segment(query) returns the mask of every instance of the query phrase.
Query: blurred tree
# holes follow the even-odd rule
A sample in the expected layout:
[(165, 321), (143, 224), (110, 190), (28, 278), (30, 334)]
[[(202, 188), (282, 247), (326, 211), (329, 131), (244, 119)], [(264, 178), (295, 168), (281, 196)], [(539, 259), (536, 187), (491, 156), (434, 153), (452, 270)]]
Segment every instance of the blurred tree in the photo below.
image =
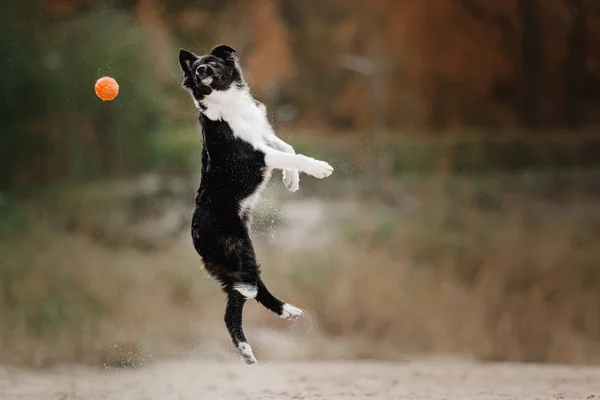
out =
[(522, 28), (522, 83), (523, 91), (521, 109), (521, 119), (524, 126), (529, 129), (536, 130), (544, 128), (546, 123), (546, 112), (545, 97), (546, 93), (545, 82), (545, 59), (540, 18), (540, 10), (537, 0), (519, 0), (519, 12)]
[(17, 4), (5, 4), (0, 15), (0, 50), (3, 55), (0, 65), (0, 73), (2, 77), (0, 81), (0, 120), (3, 126), (3, 130), (0, 136), (0, 191), (8, 189), (16, 185), (20, 175), (19, 166), (26, 162), (34, 164), (39, 168), (38, 160), (32, 159), (26, 159), (31, 153), (45, 150), (47, 137), (33, 135), (31, 131), (35, 122), (30, 119), (32, 113), (45, 108), (45, 103), (40, 95), (48, 88), (40, 67), (43, 63), (42, 48), (30, 31), (30, 24), (24, 24)]
[(436, 130), (463, 124), (492, 124), (498, 121), (498, 111), (503, 106), (494, 101), (493, 90), (500, 83), (514, 81), (515, 67), (513, 59), (514, 47), (512, 32), (512, 16), (507, 2), (499, 2), (439, 0), (425, 0), (420, 2), (408, 1), (395, 3), (396, 15), (386, 14), (387, 46), (391, 54), (403, 56), (400, 60), (396, 55), (396, 62), (405, 62), (412, 81), (417, 85), (425, 103), (425, 110), (422, 123), (430, 125)]
[(340, 58), (340, 65), (361, 75), (366, 78), (364, 84), (367, 88), (365, 97), (369, 99), (370, 112), (372, 123), (372, 134), (384, 133), (387, 129), (387, 115), (386, 111), (387, 101), (387, 96), (386, 73), (389, 68), (391, 63), (384, 50), (382, 37), (385, 33), (380, 27), (381, 22), (384, 17), (384, 10), (377, 7), (366, 7), (362, 13), (364, 17), (360, 19), (359, 31), (364, 39), (361, 54), (342, 54)]
[(566, 120), (569, 128), (576, 129), (582, 128), (585, 122), (585, 113), (586, 107), (584, 93), (588, 73), (586, 66), (588, 51), (587, 24), (587, 19), (585, 6), (583, 0), (569, 0), (570, 20), (570, 28), (568, 33), (566, 47), (567, 45), (564, 67), (564, 105)]
[(281, 86), (295, 76), (295, 66), (288, 33), (280, 14), (275, 0), (251, 0), (252, 22), (252, 43), (246, 57), (244, 69), (245, 76), (250, 84), (258, 93), (262, 93), (269, 109), (275, 108), (280, 99)]

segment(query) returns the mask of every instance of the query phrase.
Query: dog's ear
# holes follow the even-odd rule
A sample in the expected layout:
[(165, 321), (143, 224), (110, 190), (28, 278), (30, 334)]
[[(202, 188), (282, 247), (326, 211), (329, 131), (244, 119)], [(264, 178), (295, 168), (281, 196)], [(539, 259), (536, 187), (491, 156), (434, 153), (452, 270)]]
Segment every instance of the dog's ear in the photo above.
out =
[(180, 49), (179, 54), (179, 60), (181, 68), (184, 73), (184, 75), (191, 75), (191, 68), (192, 64), (200, 57), (197, 56), (193, 53), (183, 49)]
[(231, 58), (234, 53), (236, 53), (236, 50), (231, 47), (227, 45), (217, 45), (211, 50), (210, 54), (220, 58), (224, 60), (227, 60)]

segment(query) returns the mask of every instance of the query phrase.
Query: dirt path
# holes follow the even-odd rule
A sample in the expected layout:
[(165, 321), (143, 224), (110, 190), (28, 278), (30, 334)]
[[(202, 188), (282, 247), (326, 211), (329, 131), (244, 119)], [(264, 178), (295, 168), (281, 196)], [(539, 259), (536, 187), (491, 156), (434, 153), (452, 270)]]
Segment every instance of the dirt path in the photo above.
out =
[(121, 400), (179, 400), (198, 399), (202, 400), (277, 399), (333, 400), (360, 399), (418, 399), (422, 400), (461, 399), (478, 400), (501, 399), (600, 399), (600, 368), (503, 364), (477, 364), (465, 361), (449, 360), (425, 360), (402, 363), (365, 363), (347, 362), (325, 363), (264, 363), (250, 367), (240, 364), (188, 362), (168, 362), (136, 370), (108, 371), (70, 367), (41, 372), (22, 371), (10, 368), (0, 368), (0, 400), (41, 400), (110, 399)]

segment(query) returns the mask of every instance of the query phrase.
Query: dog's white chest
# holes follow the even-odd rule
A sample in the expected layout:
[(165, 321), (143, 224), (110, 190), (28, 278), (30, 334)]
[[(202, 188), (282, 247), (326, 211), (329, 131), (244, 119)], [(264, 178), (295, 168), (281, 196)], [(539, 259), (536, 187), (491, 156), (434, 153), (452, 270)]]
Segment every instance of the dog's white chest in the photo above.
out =
[(222, 120), (228, 123), (232, 130), (235, 137), (237, 137), (251, 144), (256, 148), (263, 144), (265, 135), (271, 128), (263, 110), (258, 107), (256, 103), (247, 90), (232, 88), (225, 91), (214, 91), (202, 100), (202, 105), (207, 108), (203, 112), (208, 118), (214, 121)]

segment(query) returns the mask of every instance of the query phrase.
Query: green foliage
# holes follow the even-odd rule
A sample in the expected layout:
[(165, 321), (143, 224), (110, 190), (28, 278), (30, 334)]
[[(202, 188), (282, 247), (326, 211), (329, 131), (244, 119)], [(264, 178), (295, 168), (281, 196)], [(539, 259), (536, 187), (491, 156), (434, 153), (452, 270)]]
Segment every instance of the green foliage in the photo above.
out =
[[(157, 66), (164, 62), (153, 56), (153, 46), (157, 46), (155, 35), (135, 25), (127, 14), (115, 11), (101, 9), (58, 25), (34, 18), (5, 13), (0, 27), (0, 49), (8, 62), (0, 66), (2, 96), (0, 102), (4, 131), (1, 136), (0, 161), (0, 189), (15, 187), (17, 176), (25, 174), (27, 181), (67, 178), (77, 180), (96, 175), (121, 174), (147, 168), (151, 161), (153, 138), (165, 121), (161, 108), (169, 101), (166, 95), (169, 83), (176, 82), (175, 75), (165, 76)], [(114, 77), (120, 85), (120, 94), (113, 102), (103, 102), (95, 96), (93, 88), (95, 81), (104, 74)]]
[(534, 139), (526, 136), (511, 136), (507, 134), (494, 137), (478, 133), (475, 137), (457, 137), (436, 139), (430, 138), (398, 137), (383, 138), (377, 146), (379, 156), (389, 158), (393, 172), (399, 173), (414, 172), (428, 172), (443, 171), (457, 173), (474, 173), (498, 171), (547, 171), (576, 168), (590, 168), (599, 166), (598, 151), (600, 147), (600, 139), (599, 135), (581, 136), (546, 136)]
[(28, 221), (28, 214), (26, 208), (9, 197), (4, 198), (0, 197), (0, 239), (5, 235), (11, 235), (21, 233), (25, 231)]
[(34, 137), (23, 134), (28, 116), (42, 105), (41, 99), (36, 94), (43, 83), (42, 74), (36, 70), (40, 64), (40, 50), (31, 34), (27, 34), (27, 29), (17, 26), (14, 16), (9, 7), (5, 8), (0, 14), (0, 51), (3, 55), (3, 60), (0, 64), (0, 94), (0, 121), (2, 121), (2, 131), (0, 135), (0, 191), (12, 183), (14, 171), (21, 158), (36, 147), (37, 142)]
[(195, 129), (164, 129), (154, 136), (152, 144), (152, 149), (149, 155), (150, 167), (160, 167), (164, 170), (181, 173), (187, 172), (192, 168), (197, 169), (201, 160), (202, 139), (199, 127), (194, 126)]

